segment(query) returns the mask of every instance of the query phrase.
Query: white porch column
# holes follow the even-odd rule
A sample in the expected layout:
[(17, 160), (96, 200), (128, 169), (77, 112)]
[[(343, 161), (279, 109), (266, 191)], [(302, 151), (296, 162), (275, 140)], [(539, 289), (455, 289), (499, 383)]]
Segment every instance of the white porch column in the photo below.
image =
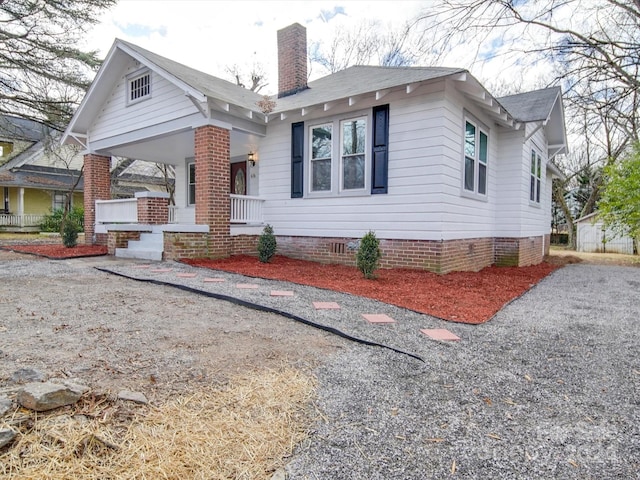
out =
[(18, 201), (18, 213), (20, 221), (20, 227), (24, 227), (24, 188), (20, 186), (19, 190)]

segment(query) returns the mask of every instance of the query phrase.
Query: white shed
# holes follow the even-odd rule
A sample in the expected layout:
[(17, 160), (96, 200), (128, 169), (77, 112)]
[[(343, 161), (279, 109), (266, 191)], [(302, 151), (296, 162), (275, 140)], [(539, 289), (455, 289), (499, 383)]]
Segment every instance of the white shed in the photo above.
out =
[(610, 229), (606, 229), (603, 222), (598, 217), (596, 212), (577, 220), (577, 251), (582, 252), (613, 253), (630, 254), (634, 254), (633, 239), (628, 236), (616, 236), (614, 232)]

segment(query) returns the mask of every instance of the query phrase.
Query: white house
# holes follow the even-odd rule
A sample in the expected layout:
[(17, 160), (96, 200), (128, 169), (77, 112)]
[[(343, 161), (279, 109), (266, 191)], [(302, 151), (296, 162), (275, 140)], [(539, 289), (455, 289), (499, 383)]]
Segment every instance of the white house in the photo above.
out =
[[(540, 262), (549, 245), (552, 176), (560, 174), (551, 159), (566, 151), (566, 136), (560, 88), (552, 88), (496, 99), (467, 71), (455, 68), (354, 66), (307, 84), (306, 29), (296, 23), (278, 32), (279, 64), (279, 97), (269, 99), (226, 81), (195, 70), (121, 40), (116, 40), (82, 103), (65, 132), (65, 140), (85, 147), (85, 219), (88, 241), (105, 242), (119, 255), (146, 255), (150, 258), (219, 257), (255, 251), (255, 243), (264, 223), (272, 225), (277, 236), (279, 252), (288, 256), (352, 264), (358, 239), (372, 229), (381, 240), (384, 266), (401, 266), (439, 271), (476, 270), (488, 265), (526, 265)], [(166, 214), (166, 199), (145, 195), (134, 206), (108, 203), (108, 162), (112, 155), (172, 164), (176, 173), (176, 206)]]

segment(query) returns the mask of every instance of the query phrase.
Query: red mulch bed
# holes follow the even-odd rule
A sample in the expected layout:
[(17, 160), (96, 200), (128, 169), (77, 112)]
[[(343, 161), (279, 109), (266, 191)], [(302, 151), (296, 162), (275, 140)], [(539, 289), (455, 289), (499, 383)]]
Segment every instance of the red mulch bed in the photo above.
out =
[(261, 263), (255, 256), (240, 255), (221, 260), (199, 259), (183, 260), (190, 265), (231, 272), (256, 277), (288, 281), (363, 296), (455, 322), (478, 324), (488, 321), (507, 303), (521, 295), (560, 266), (546, 263), (527, 267), (488, 267), (478, 272), (455, 272), (444, 275), (406, 269), (383, 269), (376, 271), (377, 278), (373, 280), (364, 279), (361, 273), (354, 267), (322, 264), (279, 256), (275, 256), (270, 263)]
[(99, 256), (107, 254), (107, 247), (96, 245), (78, 245), (75, 247), (67, 248), (60, 244), (33, 244), (29, 245), (15, 245), (0, 247), (5, 250), (42, 256), (51, 259), (65, 259), (83, 257)]

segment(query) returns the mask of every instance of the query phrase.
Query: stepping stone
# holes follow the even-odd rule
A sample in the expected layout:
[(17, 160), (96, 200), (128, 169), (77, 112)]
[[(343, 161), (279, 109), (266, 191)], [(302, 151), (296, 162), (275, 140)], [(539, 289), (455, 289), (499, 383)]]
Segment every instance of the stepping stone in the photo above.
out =
[(292, 291), (282, 291), (272, 290), (270, 293), (271, 296), (294, 296), (294, 292)]
[(314, 307), (319, 310), (322, 309), (340, 309), (341, 307), (335, 302), (312, 302)]
[(259, 285), (255, 284), (236, 284), (236, 288), (243, 289), (257, 289)]
[(223, 282), (226, 280), (222, 278), (210, 278), (208, 277), (203, 279), (204, 282), (209, 283), (219, 282)]
[(435, 340), (446, 341), (459, 341), (460, 337), (457, 336), (451, 332), (446, 329), (421, 329), (420, 331), (424, 334)]
[(161, 273), (170, 272), (173, 270), (170, 268), (157, 268), (159, 269), (154, 269), (150, 270), (151, 272), (156, 273)]
[(394, 319), (385, 314), (362, 314), (362, 315), (368, 322), (373, 323), (380, 324), (393, 323), (397, 322)]
[(179, 273), (178, 272), (177, 277), (182, 278), (193, 278), (197, 276), (197, 274), (195, 273)]

